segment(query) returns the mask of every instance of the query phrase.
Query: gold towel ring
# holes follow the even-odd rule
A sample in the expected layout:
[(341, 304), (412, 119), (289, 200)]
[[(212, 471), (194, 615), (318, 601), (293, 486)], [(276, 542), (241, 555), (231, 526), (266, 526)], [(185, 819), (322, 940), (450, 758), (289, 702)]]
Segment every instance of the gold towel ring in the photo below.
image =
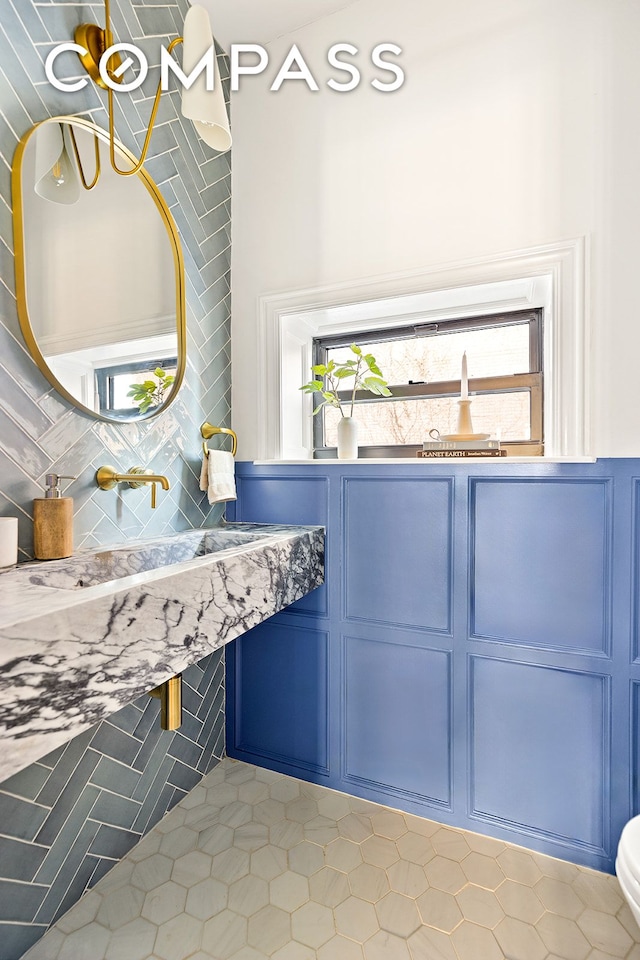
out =
[(209, 450), (206, 441), (210, 439), (215, 435), (220, 434), (228, 435), (232, 437), (232, 455), (235, 456), (237, 451), (237, 435), (232, 429), (213, 426), (207, 422), (204, 422), (201, 427), (201, 434), (205, 441), (203, 444), (203, 453), (205, 457), (208, 457)]

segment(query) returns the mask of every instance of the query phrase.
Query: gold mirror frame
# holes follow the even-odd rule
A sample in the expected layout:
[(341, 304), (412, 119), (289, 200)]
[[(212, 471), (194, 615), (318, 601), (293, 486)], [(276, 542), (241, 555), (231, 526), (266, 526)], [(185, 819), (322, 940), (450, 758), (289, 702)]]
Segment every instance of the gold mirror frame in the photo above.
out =
[[(155, 203), (168, 234), (175, 268), (176, 297), (177, 363), (174, 385), (167, 399), (155, 410), (127, 419), (105, 416), (85, 406), (61, 384), (50, 369), (38, 345), (30, 320), (27, 303), (25, 237), (23, 206), (23, 193), (22, 160), (28, 143), (39, 128), (50, 123), (68, 123), (97, 137), (108, 146), (110, 141), (108, 132), (91, 122), (81, 118), (66, 115), (49, 118), (34, 125), (21, 139), (14, 154), (11, 176), (13, 211), (17, 312), (22, 333), (33, 359), (44, 376), (67, 401), (83, 412), (101, 421), (115, 424), (136, 423), (153, 418), (166, 411), (178, 395), (184, 376), (186, 365), (186, 303), (184, 262), (178, 229), (171, 213), (155, 182), (143, 167), (136, 175), (143, 183)], [(123, 144), (115, 140), (115, 147), (133, 166), (137, 159)]]

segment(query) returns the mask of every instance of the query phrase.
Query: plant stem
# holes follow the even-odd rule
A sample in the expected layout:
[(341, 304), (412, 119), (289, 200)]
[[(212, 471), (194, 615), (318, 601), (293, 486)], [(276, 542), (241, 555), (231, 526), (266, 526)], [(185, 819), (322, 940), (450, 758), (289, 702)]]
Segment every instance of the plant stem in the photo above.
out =
[(339, 385), (334, 378), (333, 374), (329, 374), (328, 376), (330, 388), (336, 398), (338, 407), (340, 411), (341, 416), (344, 417), (345, 415), (343, 411), (342, 404), (338, 397), (338, 391)]
[(351, 404), (351, 411), (350, 416), (353, 417), (354, 406), (356, 390), (357, 390), (359, 380), (361, 360), (361, 356), (358, 356), (358, 358), (354, 380), (354, 384), (352, 393)]

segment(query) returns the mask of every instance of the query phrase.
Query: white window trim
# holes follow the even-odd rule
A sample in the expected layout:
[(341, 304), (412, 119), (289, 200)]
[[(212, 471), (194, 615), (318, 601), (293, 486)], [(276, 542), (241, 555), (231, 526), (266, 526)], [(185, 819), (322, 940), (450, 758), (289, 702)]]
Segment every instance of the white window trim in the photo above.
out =
[(259, 301), (258, 341), (260, 362), (258, 373), (260, 448), (260, 460), (301, 460), (312, 459), (311, 399), (298, 389), (310, 376), (313, 337), (343, 332), (353, 333), (355, 339), (359, 331), (405, 325), (415, 318), (433, 320), (536, 307), (544, 307), (544, 383), (545, 459), (582, 459), (590, 457), (590, 385), (589, 354), (590, 336), (586, 289), (587, 242), (584, 237), (485, 258), (451, 263), (416, 272), (262, 296)]

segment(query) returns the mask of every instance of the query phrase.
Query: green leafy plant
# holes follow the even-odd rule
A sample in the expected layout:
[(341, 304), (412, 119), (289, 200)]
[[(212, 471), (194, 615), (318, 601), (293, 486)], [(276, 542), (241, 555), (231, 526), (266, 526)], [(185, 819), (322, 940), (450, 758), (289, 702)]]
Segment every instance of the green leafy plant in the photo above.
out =
[(127, 396), (132, 397), (133, 403), (139, 406), (140, 413), (146, 413), (151, 407), (160, 405), (164, 400), (166, 394), (175, 381), (175, 376), (158, 367), (154, 372), (155, 380), (149, 379), (141, 383), (131, 383)]
[[(354, 343), (349, 346), (356, 358), (339, 363), (329, 359), (328, 364), (319, 364), (311, 367), (315, 378), (300, 388), (304, 392), (312, 394), (320, 393), (324, 400), (314, 409), (313, 414), (317, 414), (325, 405), (330, 405), (339, 409), (342, 416), (346, 416), (338, 392), (352, 386), (349, 415), (353, 416), (355, 399), (357, 390), (365, 390), (379, 396), (390, 397), (391, 393), (373, 355), (369, 353), (364, 353), (361, 347)], [(352, 383), (345, 383), (352, 379)]]

